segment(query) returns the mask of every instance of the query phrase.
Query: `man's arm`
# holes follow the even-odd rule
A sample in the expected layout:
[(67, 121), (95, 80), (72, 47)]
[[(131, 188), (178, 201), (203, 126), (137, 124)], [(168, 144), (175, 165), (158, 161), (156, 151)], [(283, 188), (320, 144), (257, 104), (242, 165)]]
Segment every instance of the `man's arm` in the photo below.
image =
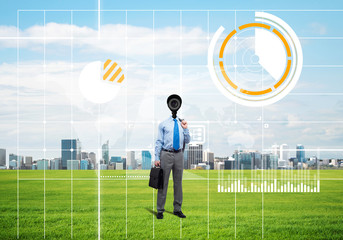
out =
[(190, 129), (186, 128), (183, 130), (184, 134), (184, 140), (187, 145), (190, 141), (190, 137), (189, 130)]
[(163, 142), (164, 136), (162, 123), (160, 123), (158, 129), (158, 135), (155, 146), (155, 161), (160, 161), (160, 154), (163, 144)]
[(185, 144), (189, 143), (190, 141), (190, 136), (189, 132), (188, 125), (187, 121), (183, 120), (182, 119), (181, 125), (183, 129), (184, 136), (184, 140)]

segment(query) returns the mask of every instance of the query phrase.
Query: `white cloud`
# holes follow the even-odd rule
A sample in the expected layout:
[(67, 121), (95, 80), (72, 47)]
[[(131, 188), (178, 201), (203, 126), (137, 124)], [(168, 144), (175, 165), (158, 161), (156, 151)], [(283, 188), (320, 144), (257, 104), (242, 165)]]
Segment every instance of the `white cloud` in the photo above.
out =
[[(82, 27), (74, 25), (53, 23), (49, 23), (45, 26), (36, 25), (19, 31), (19, 36), (25, 40), (20, 40), (20, 48), (26, 48), (35, 51), (43, 51), (42, 45), (44, 42), (43, 38), (45, 29), (46, 42), (47, 46), (50, 44), (56, 44), (62, 46), (71, 45), (69, 40), (73, 35), (73, 47), (79, 49), (87, 53), (95, 53), (99, 51), (108, 54), (114, 54), (122, 56), (126, 56), (125, 35), (126, 37), (126, 26), (122, 24), (109, 24), (101, 26), (101, 37), (99, 40), (97, 30), (86, 26)], [(149, 56), (166, 55), (179, 56), (180, 42), (179, 38), (180, 34), (180, 27), (168, 27), (156, 29), (154, 35), (150, 28), (127, 25), (127, 32), (134, 33), (134, 37), (130, 36), (127, 40), (127, 54), (129, 58), (139, 55)], [(185, 47), (182, 48), (182, 54), (185, 56), (207, 54), (208, 41), (203, 39), (207, 34), (200, 28), (196, 28), (183, 27), (182, 43)], [(16, 36), (17, 28), (13, 27), (0, 26), (0, 36)], [(17, 48), (17, 42), (10, 39), (4, 42), (0, 48)], [(155, 50), (153, 53), (153, 35), (155, 38)]]
[(325, 35), (327, 32), (327, 28), (324, 24), (316, 22), (314, 22), (310, 24), (310, 27), (313, 33), (321, 35)]

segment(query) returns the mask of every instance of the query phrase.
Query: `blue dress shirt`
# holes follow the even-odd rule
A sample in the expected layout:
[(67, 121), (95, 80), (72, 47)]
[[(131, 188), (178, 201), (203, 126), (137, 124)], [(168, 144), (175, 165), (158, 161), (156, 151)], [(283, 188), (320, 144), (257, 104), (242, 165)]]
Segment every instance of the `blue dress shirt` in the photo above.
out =
[[(173, 145), (174, 125), (174, 121), (171, 115), (169, 118), (159, 124), (158, 131), (158, 135), (155, 148), (155, 161), (159, 161), (160, 159), (160, 154), (162, 149), (173, 150)], [(183, 142), (188, 143), (190, 142), (190, 137), (189, 130), (187, 129), (183, 129), (181, 125), (181, 122), (178, 120), (177, 122), (179, 127), (179, 131), (180, 137), (179, 136), (180, 148), (184, 147), (183, 146)]]

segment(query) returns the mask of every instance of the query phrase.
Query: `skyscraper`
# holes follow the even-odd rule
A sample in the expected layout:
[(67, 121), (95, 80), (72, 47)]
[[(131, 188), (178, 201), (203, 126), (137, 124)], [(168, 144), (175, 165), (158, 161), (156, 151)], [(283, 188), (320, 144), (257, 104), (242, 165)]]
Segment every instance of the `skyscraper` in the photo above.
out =
[(33, 160), (32, 156), (26, 156), (25, 159), (25, 169), (32, 169), (32, 158)]
[[(55, 166), (53, 168), (56, 170), (60, 170), (61, 168), (61, 158), (55, 158), (53, 159), (54, 161)], [(51, 168), (52, 170), (52, 167)]]
[(203, 156), (204, 154), (203, 158), (203, 162), (208, 162), (206, 163), (213, 162), (214, 162), (214, 153), (212, 152), (204, 151)]
[(10, 155), (9, 153), (9, 162), (14, 161), (12, 160), (16, 161), (16, 168), (20, 169), (23, 164), (24, 160), (24, 156), (19, 156), (15, 154), (11, 153)]
[(126, 158), (122, 158), (123, 166), (124, 171), (126, 168), (127, 170), (126, 163)]
[(262, 167), (262, 155), (258, 151), (254, 151), (248, 150), (242, 151), (235, 150), (233, 157), (235, 160), (234, 168), (237, 169), (253, 169), (258, 168), (256, 169), (266, 168), (266, 166), (264, 164)]
[(278, 163), (279, 167), (284, 167), (288, 166), (289, 152), (288, 150), (289, 148), (287, 144), (282, 144), (280, 147), (280, 158)]
[(280, 158), (280, 146), (276, 144), (275, 144), (273, 145), (272, 146), (272, 152), (274, 156), (277, 156), (277, 158)]
[(296, 152), (296, 158), (297, 158), (299, 163), (303, 163), (306, 162), (305, 156), (305, 152), (304, 147), (302, 144), (297, 144), (296, 149), (297, 149)]
[(90, 152), (89, 154), (89, 158), (94, 167), (94, 169), (97, 169), (98, 167), (96, 161), (96, 154), (94, 152)]
[(188, 160), (187, 165), (188, 163), (188, 169), (191, 169), (191, 165), (196, 165), (201, 162), (203, 161), (203, 145), (201, 144), (189, 144), (188, 156)]
[(136, 167), (135, 152), (133, 151), (129, 151), (127, 152), (126, 165), (127, 169), (135, 169)]
[(104, 161), (104, 164), (109, 164), (109, 140), (107, 140), (105, 144), (102, 145), (102, 157)]
[(81, 160), (89, 158), (89, 156), (88, 152), (82, 151), (81, 154)]
[(114, 163), (118, 163), (122, 162), (122, 158), (119, 156), (112, 156), (110, 162)]
[(0, 166), (6, 166), (6, 149), (0, 149)]
[(89, 166), (89, 163), (87, 159), (83, 159), (82, 161), (81, 159), (80, 168), (82, 170), (88, 170), (89, 168), (88, 164)]
[(151, 155), (150, 151), (142, 151), (142, 169), (144, 170), (151, 169)]
[(70, 170), (77, 170), (81, 168), (79, 168), (80, 162), (79, 160), (78, 160), (67, 160), (67, 169)]
[(61, 142), (61, 153), (62, 165), (62, 169), (67, 169), (67, 161), (70, 160), (81, 160), (81, 144), (79, 140), (77, 139), (62, 139)]
[(214, 167), (214, 153), (212, 152), (204, 152), (203, 161), (210, 166), (210, 169), (213, 169)]
[(273, 169), (277, 169), (278, 165), (278, 156), (272, 153), (270, 155), (270, 168)]
[(45, 170), (43, 169), (48, 170), (49, 168), (49, 160), (45, 159), (39, 159), (41, 160), (37, 160), (37, 170)]

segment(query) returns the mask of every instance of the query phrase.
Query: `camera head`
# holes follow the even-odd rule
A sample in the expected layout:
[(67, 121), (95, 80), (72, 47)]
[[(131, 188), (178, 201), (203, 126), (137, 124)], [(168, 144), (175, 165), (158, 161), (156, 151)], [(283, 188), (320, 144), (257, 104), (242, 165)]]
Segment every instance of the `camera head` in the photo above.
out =
[(168, 96), (167, 103), (168, 107), (172, 112), (172, 117), (175, 118), (176, 118), (177, 111), (179, 110), (182, 104), (182, 100), (180, 96), (175, 94)]

